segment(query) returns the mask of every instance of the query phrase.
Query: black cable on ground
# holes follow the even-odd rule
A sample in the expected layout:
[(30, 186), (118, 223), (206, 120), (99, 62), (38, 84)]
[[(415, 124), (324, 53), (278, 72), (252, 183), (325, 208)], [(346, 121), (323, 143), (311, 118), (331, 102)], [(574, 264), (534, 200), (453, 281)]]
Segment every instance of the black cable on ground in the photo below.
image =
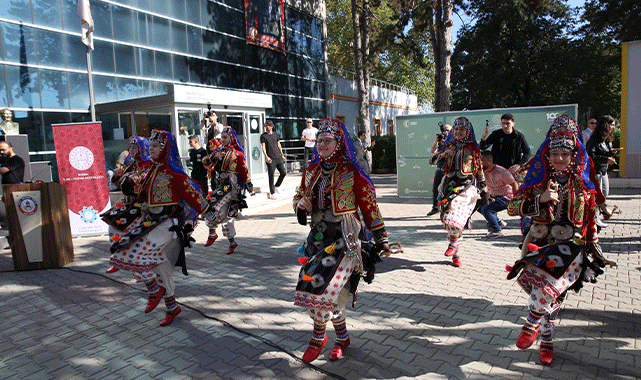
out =
[[(248, 331), (242, 329), (224, 320), (207, 315), (201, 310), (185, 304), (181, 302), (177, 302), (182, 306), (196, 312), (206, 319), (215, 321), (223, 325), (240, 333), (253, 338), (275, 349), (288, 355), (297, 361), (303, 363), (301, 358), (298, 357), (291, 352), (279, 345), (267, 339)], [(140, 289), (131, 285), (100, 273), (99, 273), (64, 267), (60, 269), (66, 269), (70, 271), (100, 276), (111, 281), (139, 291)], [(341, 380), (347, 380), (346, 378), (323, 369), (310, 363), (306, 363), (310, 368), (327, 376)]]

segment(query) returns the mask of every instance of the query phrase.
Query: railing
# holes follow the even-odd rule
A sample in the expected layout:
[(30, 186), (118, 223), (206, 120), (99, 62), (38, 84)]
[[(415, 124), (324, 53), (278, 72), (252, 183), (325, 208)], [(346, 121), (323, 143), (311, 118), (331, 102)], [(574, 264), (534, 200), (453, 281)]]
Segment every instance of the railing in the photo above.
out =
[[(370, 85), (376, 86), (382, 88), (394, 91), (402, 92), (412, 96), (416, 95), (415, 91), (406, 87), (397, 85), (392, 83), (383, 81), (370, 76)], [(354, 81), (356, 81), (356, 73), (335, 67), (329, 65), (329, 74), (335, 76)]]
[(281, 140), (281, 145), (283, 149), (283, 152), (286, 158), (286, 167), (288, 172), (295, 172), (302, 171), (306, 166), (304, 154), (304, 142), (300, 140), (293, 139), (291, 140)]

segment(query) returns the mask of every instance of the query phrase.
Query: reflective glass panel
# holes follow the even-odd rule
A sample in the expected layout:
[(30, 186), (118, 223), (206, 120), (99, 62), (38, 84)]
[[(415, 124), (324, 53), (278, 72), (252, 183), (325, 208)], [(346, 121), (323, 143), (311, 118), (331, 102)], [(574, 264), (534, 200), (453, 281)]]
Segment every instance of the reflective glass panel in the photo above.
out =
[(66, 63), (68, 68), (70, 69), (87, 70), (87, 52), (86, 45), (83, 44), (80, 36), (70, 35), (66, 35), (62, 37), (65, 39), (66, 57)]
[(168, 20), (157, 17), (154, 16), (152, 20), (153, 29), (154, 45), (155, 47), (169, 50), (171, 45), (170, 41), (169, 22)]
[[(170, 13), (171, 17), (172, 17), (179, 20), (184, 20), (185, 18), (185, 0), (169, 0)], [(190, 1), (192, 0), (188, 0), (186, 1)]]
[(151, 10), (151, 1), (149, 0), (132, 0), (133, 5), (141, 9), (146, 10)]
[(103, 103), (112, 102), (117, 100), (117, 90), (116, 81), (114, 77), (110, 76), (94, 75), (93, 78), (94, 90), (95, 102), (98, 104)]
[(203, 60), (196, 58), (188, 58), (187, 62), (189, 67), (189, 82), (194, 83), (203, 84)]
[(155, 77), (154, 58), (154, 52), (151, 50), (140, 48), (136, 48), (137, 64), (138, 69), (137, 71), (139, 76), (153, 78)]
[(137, 98), (138, 97), (137, 90), (138, 87), (135, 79), (117, 78), (118, 90), (118, 101)]
[[(97, 1), (93, 1), (91, 4), (91, 8), (92, 18), (94, 22), (94, 37), (102, 37), (112, 39), (111, 11), (111, 5), (109, 4)], [(78, 14), (75, 11), (74, 14)], [(95, 39), (94, 42), (95, 45)]]
[(7, 97), (7, 90), (5, 80), (4, 65), (0, 65), (0, 103), (5, 105), (8, 104)]
[(18, 62), (24, 64), (36, 64), (36, 58), (34, 40), (33, 28), (19, 25), (2, 22), (2, 32), (4, 51), (4, 60), (12, 62)]
[(2, 16), (13, 20), (27, 22), (32, 23), (31, 10), (31, 5), (29, 0), (0, 0), (0, 7), (3, 11)]
[(42, 129), (42, 113), (39, 111), (19, 111), (14, 111), (13, 120), (20, 125), (20, 133), (28, 135), (28, 138), (30, 151), (44, 151), (43, 139), (44, 133)]
[(80, 27), (80, 19), (77, 13), (77, 0), (61, 0), (62, 5), (62, 9), (63, 29), (70, 31), (78, 32)]
[(186, 0), (186, 16), (185, 21), (189, 22), (194, 24), (201, 25), (200, 10), (200, 0)]
[(174, 80), (179, 81), (184, 83), (189, 82), (189, 72), (187, 60), (187, 57), (179, 55), (173, 54), (173, 60)]
[(152, 81), (138, 80), (138, 96), (141, 97), (145, 97), (154, 96), (155, 94), (155, 87), (156, 89), (155, 83), (157, 83)]
[(59, 71), (40, 69), (39, 74), (41, 93), (42, 108), (69, 108), (69, 100), (67, 82), (67, 72)]
[(37, 54), (38, 64), (46, 66), (51, 66), (61, 68), (65, 68), (64, 50), (62, 34), (45, 30), (35, 29), (35, 33)]
[(152, 16), (146, 14), (138, 11), (135, 21), (136, 25), (135, 29), (136, 37), (135, 36), (136, 43), (149, 46), (153, 42), (152, 22), (151, 24)]
[(180, 53), (188, 53), (186, 28), (185, 24), (174, 22), (171, 23), (172, 39), (172, 51)]
[(168, 0), (151, 0), (152, 4), (152, 11), (159, 14), (163, 15), (168, 16), (170, 15), (169, 10), (169, 4)]
[(68, 73), (68, 78), (70, 98), (70, 109), (85, 110), (89, 108), (90, 104), (88, 81), (88, 75), (84, 73)]
[(56, 28), (62, 28), (62, 24), (61, 5), (59, 0), (55, 0), (51, 1), (33, 1), (32, 5), (34, 24), (37, 25), (45, 25), (49, 27)]
[(135, 57), (134, 52), (134, 47), (125, 45), (115, 44), (114, 47), (115, 52), (116, 70), (117, 74), (130, 75), (136, 75)]
[(7, 84), (9, 91), (9, 105), (12, 107), (35, 108), (41, 108), (38, 82), (38, 76), (37, 69), (24, 66), (9, 66), (5, 66)]
[(71, 121), (69, 112), (43, 112), (44, 125), (42, 129), (44, 133), (44, 150), (50, 151), (55, 150), (54, 140), (53, 139), (52, 124), (59, 124), (68, 123)]
[(113, 74), (114, 72), (114, 62), (113, 43), (104, 41), (94, 40), (94, 49), (91, 54), (93, 71), (98, 72)]
[(202, 56), (202, 50), (203, 46), (202, 39), (202, 30), (199, 28), (191, 26), (187, 26), (187, 34), (189, 53), (193, 55)]
[(123, 42), (134, 43), (134, 12), (130, 9), (113, 5), (112, 11), (113, 25), (114, 35), (114, 39)]
[(156, 78), (161, 79), (173, 80), (171, 57), (171, 54), (162, 52), (155, 51), (156, 73)]
[(72, 123), (79, 122), (90, 122), (91, 120), (91, 114), (89, 113), (73, 113), (72, 111), (71, 116), (71, 121)]

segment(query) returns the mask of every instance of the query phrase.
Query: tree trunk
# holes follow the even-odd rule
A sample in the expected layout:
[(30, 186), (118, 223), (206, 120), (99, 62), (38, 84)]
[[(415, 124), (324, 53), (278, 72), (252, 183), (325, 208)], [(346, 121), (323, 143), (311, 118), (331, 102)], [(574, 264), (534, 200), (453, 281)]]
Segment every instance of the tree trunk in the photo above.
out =
[(435, 63), (435, 94), (434, 107), (436, 112), (446, 111), (450, 111), (451, 71), (451, 61), (452, 51), (451, 47), (452, 27), (452, 18), (453, 6), (451, 0), (436, 0), (433, 7), (427, 11), (433, 13), (433, 17), (428, 17), (428, 25)]
[[(355, 132), (364, 131), (366, 135), (366, 140), (369, 146), (371, 143), (371, 132), (369, 116), (369, 89), (370, 85), (369, 70), (369, 14), (370, 10), (369, 5), (369, 0), (363, 0), (362, 9), (356, 0), (352, 0), (352, 13), (354, 36), (355, 62), (355, 68), (358, 93), (358, 99), (357, 103), (358, 111), (358, 121)], [(371, 168), (371, 154), (368, 158)]]

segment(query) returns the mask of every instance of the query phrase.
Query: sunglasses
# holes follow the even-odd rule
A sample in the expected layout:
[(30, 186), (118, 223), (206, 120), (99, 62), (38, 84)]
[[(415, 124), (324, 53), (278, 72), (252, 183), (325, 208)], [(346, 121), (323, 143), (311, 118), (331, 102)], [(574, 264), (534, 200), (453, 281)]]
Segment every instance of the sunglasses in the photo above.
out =
[(337, 141), (336, 139), (332, 138), (321, 138), (323, 139), (318, 139), (316, 140), (319, 145), (321, 144), (328, 145), (333, 141)]

